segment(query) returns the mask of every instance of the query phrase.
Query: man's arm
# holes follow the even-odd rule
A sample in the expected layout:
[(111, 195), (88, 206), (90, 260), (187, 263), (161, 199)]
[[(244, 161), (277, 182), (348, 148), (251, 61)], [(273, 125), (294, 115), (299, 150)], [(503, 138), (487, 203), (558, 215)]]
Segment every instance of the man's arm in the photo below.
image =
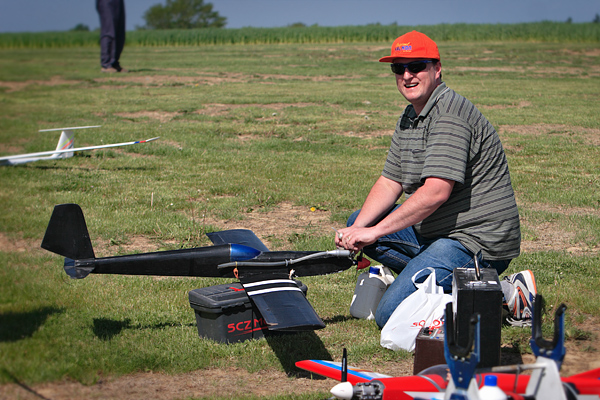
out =
[(353, 226), (356, 227), (370, 227), (379, 221), (383, 215), (386, 215), (403, 193), (403, 188), (401, 184), (383, 176), (380, 176), (371, 189)]
[[(429, 216), (448, 200), (452, 191), (455, 181), (432, 177), (426, 179), (424, 184), (397, 209), (380, 221), (374, 224), (396, 201), (402, 191), (398, 195), (397, 185), (402, 185), (381, 176), (369, 194), (365, 203), (366, 212), (361, 211), (354, 226), (341, 230), (342, 238), (336, 237), (336, 244), (350, 250), (358, 251), (363, 247), (373, 243), (381, 237), (401, 230), (420, 222)], [(391, 189), (391, 193), (386, 193), (386, 189)], [(390, 204), (391, 198), (395, 199)]]
[(341, 229), (335, 239), (336, 246), (341, 247), (346, 247), (345, 241), (350, 233), (358, 228), (370, 227), (377, 223), (389, 210), (395, 206), (396, 202), (403, 192), (402, 185), (398, 182), (392, 180), (381, 175), (371, 189), (352, 227)]

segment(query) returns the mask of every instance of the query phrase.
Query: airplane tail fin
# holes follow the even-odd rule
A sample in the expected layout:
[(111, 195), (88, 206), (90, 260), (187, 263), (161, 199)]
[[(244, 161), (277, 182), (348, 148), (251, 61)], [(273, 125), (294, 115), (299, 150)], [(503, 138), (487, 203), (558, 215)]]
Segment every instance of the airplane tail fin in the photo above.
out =
[[(56, 149), (57, 151), (62, 150), (66, 150), (74, 148), (74, 132), (69, 129), (64, 129), (61, 133)], [(74, 153), (72, 152), (67, 152), (63, 153), (58, 153), (54, 154), (52, 158), (68, 158), (73, 157)]]
[(95, 256), (87, 228), (83, 213), (79, 205), (75, 204), (62, 204), (55, 206), (44, 237), (42, 242), (41, 247), (55, 253), (74, 260), (87, 259), (95, 258)]

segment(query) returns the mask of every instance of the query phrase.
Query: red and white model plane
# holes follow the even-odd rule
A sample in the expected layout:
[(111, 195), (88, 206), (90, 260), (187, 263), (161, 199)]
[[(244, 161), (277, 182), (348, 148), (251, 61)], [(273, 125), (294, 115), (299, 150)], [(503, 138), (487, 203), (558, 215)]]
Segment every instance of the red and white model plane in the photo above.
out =
[[(504, 392), (506, 400), (585, 400), (600, 399), (600, 368), (567, 377), (560, 377), (559, 370), (565, 355), (564, 338), (564, 312), (567, 306), (561, 305), (556, 311), (554, 323), (554, 337), (552, 341), (544, 340), (541, 334), (541, 310), (542, 296), (538, 294), (534, 307), (534, 320), (532, 326), (531, 348), (537, 358), (535, 363), (521, 365), (493, 367), (485, 370), (475, 370), (479, 359), (479, 315), (472, 318), (472, 333), (469, 346), (460, 349), (454, 342), (451, 302), (446, 310), (445, 356), (447, 364), (431, 367), (414, 376), (393, 377), (347, 366), (345, 353), (341, 363), (319, 360), (306, 360), (295, 363), (298, 367), (342, 382), (334, 387), (331, 391), (335, 398), (347, 400), (385, 400), (389, 399), (406, 400), (414, 399), (429, 400), (486, 400), (479, 393), (485, 377), (491, 375), (496, 376), (497, 386)], [(531, 375), (523, 375), (523, 371), (530, 371)]]

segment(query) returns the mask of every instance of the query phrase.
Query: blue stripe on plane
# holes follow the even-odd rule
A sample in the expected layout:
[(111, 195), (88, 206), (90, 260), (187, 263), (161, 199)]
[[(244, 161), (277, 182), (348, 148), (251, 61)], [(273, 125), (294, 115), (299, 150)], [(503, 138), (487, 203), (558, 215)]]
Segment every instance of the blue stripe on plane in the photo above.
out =
[[(368, 372), (363, 373), (355, 370), (350, 367), (348, 367), (348, 374), (351, 375), (364, 379), (368, 381), (369, 381), (376, 378), (378, 376), (369, 375)], [(316, 363), (341, 372), (341, 365), (335, 364), (327, 361), (321, 360), (311, 360), (311, 361)], [(375, 373), (375, 375), (381, 375), (376, 373)]]

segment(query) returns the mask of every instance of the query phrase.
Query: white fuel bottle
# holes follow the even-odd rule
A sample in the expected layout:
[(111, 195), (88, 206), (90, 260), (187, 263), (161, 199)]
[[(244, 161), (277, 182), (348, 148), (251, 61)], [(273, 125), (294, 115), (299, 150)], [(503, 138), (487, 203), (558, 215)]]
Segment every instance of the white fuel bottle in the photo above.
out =
[(394, 281), (394, 277), (389, 269), (383, 266), (371, 266), (368, 272), (364, 272), (359, 275), (350, 307), (350, 314), (356, 318), (371, 320), (375, 318), (375, 312), (380, 301), (388, 286)]
[(493, 375), (486, 375), (484, 379), (484, 385), (479, 390), (479, 396), (480, 400), (507, 400), (507, 396), (497, 385), (497, 377)]

